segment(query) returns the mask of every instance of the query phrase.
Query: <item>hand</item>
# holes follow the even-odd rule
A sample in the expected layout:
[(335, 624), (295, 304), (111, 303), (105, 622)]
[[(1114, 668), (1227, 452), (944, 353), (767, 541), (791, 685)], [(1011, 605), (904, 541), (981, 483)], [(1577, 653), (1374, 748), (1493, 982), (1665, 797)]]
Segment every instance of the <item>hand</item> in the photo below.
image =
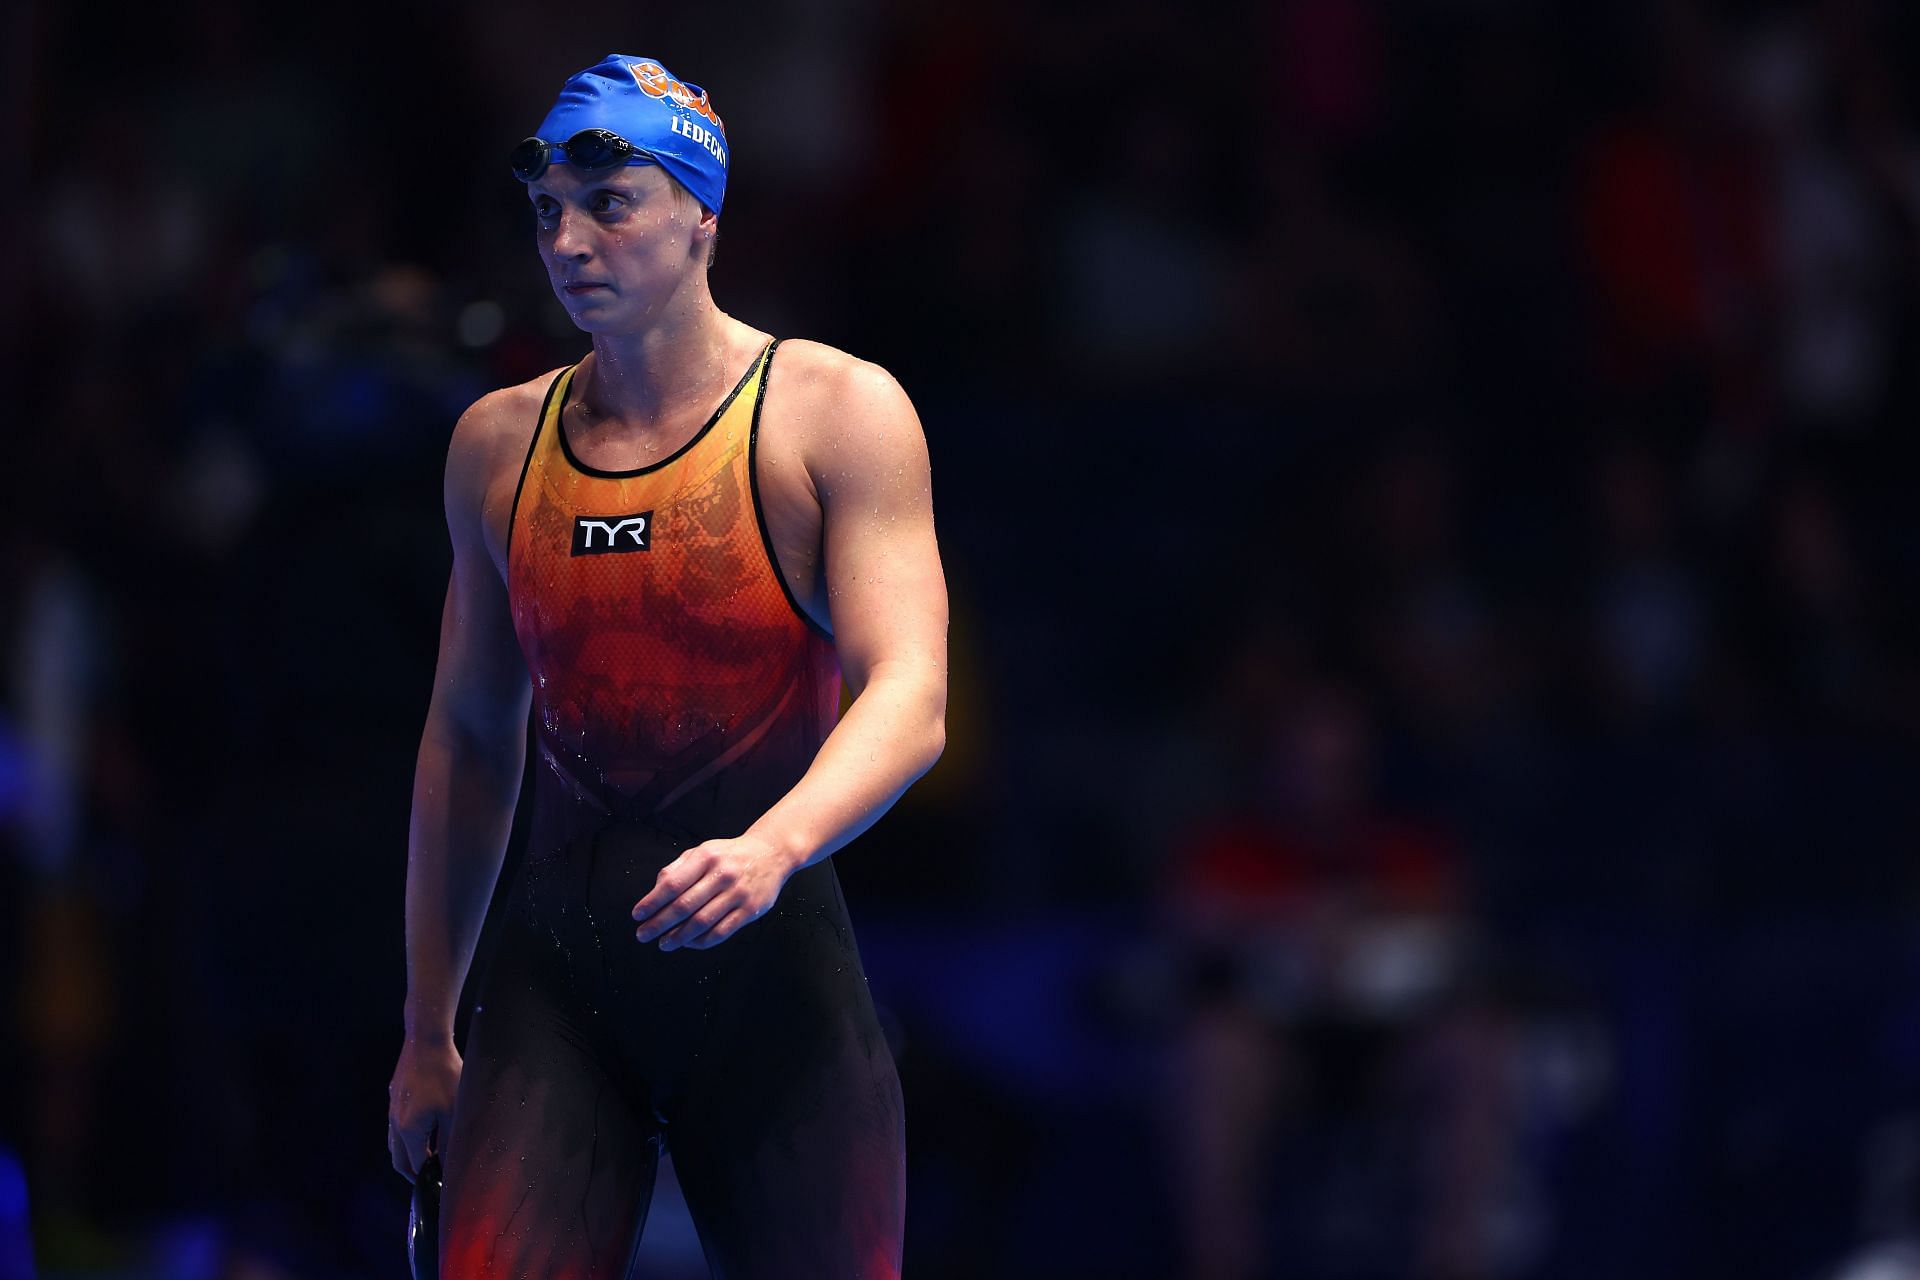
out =
[(449, 1039), (443, 1042), (424, 1044), (409, 1041), (404, 1047), (389, 1087), (388, 1149), (395, 1169), (412, 1183), (428, 1153), (442, 1154), (464, 1061)]
[(640, 924), (635, 936), (643, 943), (658, 937), (662, 951), (686, 946), (704, 950), (720, 943), (770, 909), (795, 866), (792, 861), (773, 845), (751, 835), (735, 838), (709, 840), (686, 850), (660, 871), (654, 889), (636, 904), (631, 915)]

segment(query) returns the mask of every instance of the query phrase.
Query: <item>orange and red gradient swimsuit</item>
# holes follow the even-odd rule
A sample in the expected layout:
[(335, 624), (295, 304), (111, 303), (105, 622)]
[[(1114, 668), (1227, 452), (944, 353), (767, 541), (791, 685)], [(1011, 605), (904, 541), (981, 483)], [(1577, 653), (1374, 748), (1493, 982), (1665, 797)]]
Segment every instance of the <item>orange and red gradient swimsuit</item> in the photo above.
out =
[(773, 909), (713, 948), (664, 951), (635, 939), (630, 912), (668, 862), (703, 839), (738, 836), (801, 778), (837, 718), (841, 676), (831, 637), (800, 609), (778, 568), (759, 500), (755, 467), (760, 408), (777, 342), (771, 342), (693, 439), (665, 459), (627, 472), (592, 469), (573, 456), (561, 421), (575, 368), (554, 377), (533, 432), (509, 527), (508, 586), (514, 624), (532, 681), (536, 747), (534, 809), (525, 866), (510, 891), (499, 948), (479, 983), (458, 1099), (444, 1156), (443, 1276), (626, 1277), (647, 1213), (659, 1155), (668, 1149), (715, 1277), (897, 1277), (904, 1217), (904, 1115), (898, 1075), (875, 1013), (831, 857), (793, 874)]

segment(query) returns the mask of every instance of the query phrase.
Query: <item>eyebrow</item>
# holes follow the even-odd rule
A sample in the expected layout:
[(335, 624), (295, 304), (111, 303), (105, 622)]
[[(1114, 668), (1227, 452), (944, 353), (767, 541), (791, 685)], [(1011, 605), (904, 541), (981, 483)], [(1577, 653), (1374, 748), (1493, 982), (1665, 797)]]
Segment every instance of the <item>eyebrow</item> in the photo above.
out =
[[(638, 198), (638, 189), (602, 183), (583, 191), (580, 198), (587, 199), (604, 192), (630, 201)], [(535, 187), (529, 183), (529, 200), (535, 200), (543, 196), (557, 200), (562, 198), (552, 192)]]

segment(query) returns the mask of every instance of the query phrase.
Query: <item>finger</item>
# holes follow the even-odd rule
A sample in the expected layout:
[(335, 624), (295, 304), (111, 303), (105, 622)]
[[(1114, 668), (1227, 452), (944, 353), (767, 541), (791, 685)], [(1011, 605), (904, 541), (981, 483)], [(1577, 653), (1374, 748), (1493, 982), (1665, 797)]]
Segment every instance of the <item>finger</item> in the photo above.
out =
[(685, 945), (705, 934), (716, 924), (735, 910), (738, 904), (726, 895), (717, 895), (683, 924), (662, 936), (661, 942), (663, 949), (673, 949)]
[(667, 912), (647, 922), (643, 929), (649, 936), (663, 940), (669, 936), (676, 937), (676, 945), (701, 932), (727, 913), (738, 901), (735, 878), (731, 874), (717, 871), (682, 895)]
[(682, 893), (700, 881), (709, 869), (705, 859), (690, 859), (689, 854), (683, 854), (658, 873), (655, 887), (636, 904), (631, 914), (636, 923), (672, 902)]
[(391, 1161), (395, 1170), (410, 1182), (415, 1182), (415, 1176), (407, 1159), (404, 1145), (399, 1142), (396, 1127), (390, 1118), (387, 1134), (387, 1143)]
[(668, 930), (680, 924), (709, 904), (730, 886), (730, 881), (717, 875), (712, 875), (684, 891), (670, 904), (645, 921), (636, 931), (637, 938), (643, 942), (662, 937)]
[(708, 949), (726, 940), (746, 924), (757, 918), (757, 914), (743, 905), (736, 908), (705, 933), (686, 945), (698, 949)]
[(409, 1162), (409, 1167), (413, 1176), (417, 1177), (418, 1171), (425, 1162), (425, 1143), (423, 1135), (417, 1131), (402, 1134), (402, 1139)]

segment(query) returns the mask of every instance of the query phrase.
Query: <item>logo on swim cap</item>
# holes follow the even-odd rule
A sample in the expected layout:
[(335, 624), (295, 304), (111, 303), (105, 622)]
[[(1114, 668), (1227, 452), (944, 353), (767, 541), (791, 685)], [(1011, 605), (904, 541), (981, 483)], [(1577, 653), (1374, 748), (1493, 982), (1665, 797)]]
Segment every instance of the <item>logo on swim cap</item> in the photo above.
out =
[(568, 79), (535, 135), (551, 143), (562, 143), (582, 129), (601, 128), (619, 135), (648, 153), (707, 208), (719, 213), (723, 202), (729, 159), (725, 128), (705, 89), (677, 78), (658, 60), (614, 53)]
[(724, 138), (725, 126), (712, 107), (706, 92), (696, 86), (689, 86), (676, 79), (657, 62), (643, 60), (632, 64), (629, 69), (639, 87), (651, 97), (668, 97), (677, 105), (690, 108), (710, 121)]

